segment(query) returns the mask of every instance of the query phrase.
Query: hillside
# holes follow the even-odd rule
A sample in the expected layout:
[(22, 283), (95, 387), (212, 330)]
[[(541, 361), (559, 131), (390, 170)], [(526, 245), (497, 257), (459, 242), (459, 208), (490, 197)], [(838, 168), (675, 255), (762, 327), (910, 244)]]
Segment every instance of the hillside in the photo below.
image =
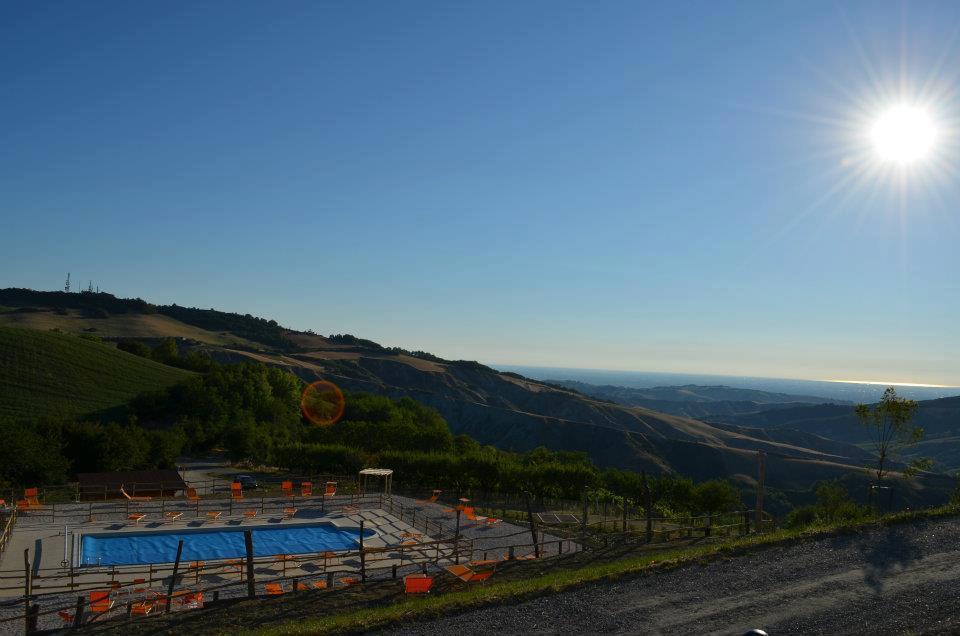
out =
[[(794, 429), (853, 444), (863, 444), (869, 441), (868, 429), (861, 427), (850, 408), (833, 405), (798, 406), (780, 410), (749, 414), (715, 419), (740, 426), (770, 430)], [(934, 460), (938, 469), (954, 471), (960, 468), (960, 450), (955, 442), (960, 438), (960, 396), (921, 401), (914, 422), (924, 429), (925, 440), (907, 452), (908, 457), (928, 457)]]
[(164, 365), (123, 352), (110, 345), (72, 335), (0, 326), (0, 419), (19, 421), (34, 421), (45, 416), (78, 416), (121, 406), (136, 394), (169, 386), (190, 376), (189, 372)]
[(799, 395), (723, 386), (692, 385), (639, 388), (610, 385), (599, 385), (573, 380), (550, 380), (549, 383), (572, 389), (589, 396), (630, 406), (638, 406), (671, 414), (700, 419), (710, 419), (716, 416), (728, 416), (823, 403), (847, 404), (847, 402), (817, 396)]
[[(97, 321), (98, 334), (113, 334), (137, 325), (137, 339), (182, 336), (181, 347), (204, 351), (220, 362), (255, 360), (289, 370), (305, 380), (330, 379), (345, 390), (371, 392), (396, 398), (410, 397), (439, 410), (455, 434), (466, 433), (480, 442), (508, 450), (524, 451), (539, 447), (586, 452), (600, 466), (686, 474), (698, 479), (728, 476), (750, 485), (756, 476), (756, 450), (768, 452), (768, 483), (771, 487), (803, 490), (819, 479), (858, 472), (869, 457), (861, 448), (805, 432), (771, 429), (759, 431), (744, 423), (732, 428), (640, 407), (613, 403), (510, 373), (502, 373), (475, 362), (443, 360), (427, 353), (385, 348), (373, 342), (348, 335), (322, 336), (277, 328), (275, 321), (209, 310), (155, 306), (140, 300), (117, 299), (107, 294), (69, 294), (23, 290), (0, 290), (0, 303), (8, 308), (0, 320), (32, 313), (32, 320), (74, 320), (75, 312)], [(223, 339), (258, 337), (257, 347), (225, 344)], [(102, 408), (110, 400), (85, 398), (84, 408)], [(102, 380), (77, 395), (113, 384)], [(82, 331), (86, 322), (64, 323)], [(156, 380), (141, 382), (155, 388)], [(131, 392), (116, 390), (117, 398)], [(163, 373), (180, 373), (162, 367)]]

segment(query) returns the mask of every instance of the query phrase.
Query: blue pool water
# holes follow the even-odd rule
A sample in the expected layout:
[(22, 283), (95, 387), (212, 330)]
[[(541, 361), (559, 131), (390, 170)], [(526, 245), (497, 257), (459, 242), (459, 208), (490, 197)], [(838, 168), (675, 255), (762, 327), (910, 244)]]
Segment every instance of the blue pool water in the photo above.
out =
[[(117, 565), (175, 562), (178, 541), (185, 540), (181, 561), (212, 560), (242, 557), (246, 554), (243, 530), (248, 528), (171, 532), (146, 532), (112, 535), (86, 535), (82, 537), (81, 565)], [(315, 524), (307, 526), (292, 526), (252, 529), (254, 556), (263, 556), (349, 550), (358, 547), (359, 529), (342, 529), (329, 524)], [(375, 535), (374, 530), (365, 530), (364, 538)]]

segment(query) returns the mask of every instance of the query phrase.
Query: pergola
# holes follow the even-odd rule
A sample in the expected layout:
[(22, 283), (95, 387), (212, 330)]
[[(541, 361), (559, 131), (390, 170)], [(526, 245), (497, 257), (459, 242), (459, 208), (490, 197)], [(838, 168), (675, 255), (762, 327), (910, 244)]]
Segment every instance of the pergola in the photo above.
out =
[(367, 492), (367, 483), (369, 478), (383, 478), (384, 482), (384, 494), (390, 495), (392, 491), (392, 480), (393, 470), (381, 468), (367, 468), (359, 471), (361, 478), (361, 493), (364, 494)]

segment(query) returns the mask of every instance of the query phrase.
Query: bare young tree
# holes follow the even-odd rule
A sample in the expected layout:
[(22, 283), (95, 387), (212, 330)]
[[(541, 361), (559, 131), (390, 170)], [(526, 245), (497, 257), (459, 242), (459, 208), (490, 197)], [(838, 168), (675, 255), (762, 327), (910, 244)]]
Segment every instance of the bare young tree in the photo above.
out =
[[(870, 469), (875, 472), (877, 481), (880, 482), (888, 471), (888, 464), (895, 459), (903, 449), (922, 440), (924, 433), (923, 429), (913, 424), (913, 419), (918, 407), (918, 402), (906, 398), (898, 397), (894, 386), (886, 389), (879, 403), (872, 406), (860, 404), (856, 406), (856, 415), (861, 424), (870, 429), (872, 447), (876, 457), (875, 467)], [(908, 476), (929, 468), (932, 463), (930, 459), (913, 459), (903, 472)]]

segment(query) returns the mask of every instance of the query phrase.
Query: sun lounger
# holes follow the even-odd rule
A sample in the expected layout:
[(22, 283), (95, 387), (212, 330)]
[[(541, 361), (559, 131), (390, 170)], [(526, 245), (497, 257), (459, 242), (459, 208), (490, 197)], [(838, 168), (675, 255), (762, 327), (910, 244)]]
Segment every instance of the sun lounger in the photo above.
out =
[(153, 497), (143, 496), (130, 496), (125, 490), (124, 484), (120, 486), (120, 492), (127, 500), (131, 501), (140, 502), (151, 501)]
[(231, 482), (231, 497), (233, 501), (241, 501), (244, 499), (242, 489), (242, 485), (237, 482)]
[(494, 572), (498, 561), (485, 561), (476, 563), (480, 563), (481, 567), (473, 569), (463, 565), (451, 565), (444, 568), (449, 572), (458, 578), (465, 582), (483, 582), (490, 578)]
[(308, 497), (312, 496), (312, 489), (313, 485), (312, 482), (307, 481), (301, 483), (301, 497)]
[(342, 514), (347, 515), (352, 515), (359, 514), (360, 510), (357, 506), (347, 505), (342, 508)]
[(429, 593), (433, 583), (434, 579), (433, 577), (425, 574), (411, 574), (404, 577), (405, 593), (410, 594), (416, 594)]
[(173, 511), (169, 511), (164, 514), (164, 518), (168, 521), (177, 521), (183, 516), (182, 512)]
[(136, 616), (145, 616), (151, 613), (155, 606), (155, 600), (145, 600), (143, 601), (136, 602), (131, 605), (131, 615)]
[(282, 489), (283, 495), (289, 497), (294, 497), (293, 481), (282, 481)]
[(114, 600), (110, 598), (110, 591), (91, 591), (88, 596), (88, 611), (97, 615), (102, 615), (111, 609), (114, 605)]
[(322, 590), (323, 589), (327, 589), (327, 584), (325, 580), (318, 580), (308, 583), (300, 582), (296, 582), (294, 587), (294, 591), (308, 591), (314, 589)]
[(143, 513), (132, 513), (127, 516), (128, 520), (134, 521), (136, 525), (139, 525), (139, 522), (143, 520), (147, 515)]
[(208, 511), (206, 514), (209, 520), (218, 520), (221, 515), (222, 515), (222, 511)]
[(473, 521), (481, 522), (487, 520), (487, 517), (474, 514), (474, 508), (471, 506), (464, 506), (463, 511), (466, 516), (468, 520)]
[(26, 510), (40, 508), (42, 507), (39, 501), (39, 489), (35, 487), (31, 488), (24, 489), (24, 498), (15, 502), (18, 510)]
[(285, 593), (280, 583), (267, 583), (263, 586), (265, 590), (268, 595), (281, 595)]
[(334, 496), (337, 491), (337, 482), (326, 482), (324, 494), (326, 496)]
[(339, 582), (346, 586), (350, 586), (357, 585), (361, 584), (361, 580), (357, 578), (353, 577), (344, 577), (339, 579)]
[(195, 503), (199, 502), (199, 496), (196, 489), (191, 487), (188, 487), (185, 492), (187, 498), (191, 503)]
[(423, 500), (416, 500), (415, 502), (416, 504), (425, 505), (429, 504), (436, 503), (439, 497), (442, 492), (441, 490), (433, 490), (431, 497)]
[[(110, 610), (114, 606), (115, 602), (110, 596), (111, 591), (91, 591), (88, 596), (87, 611), (91, 616), (90, 621), (94, 620), (98, 617), (103, 615)], [(63, 621), (65, 625), (71, 625), (75, 622), (76, 614), (67, 610), (59, 610), (58, 615)]]
[(292, 518), (296, 515), (297, 511), (297, 509), (293, 507), (288, 507), (284, 508), (283, 513), (285, 518)]
[(462, 565), (450, 565), (445, 568), (448, 572), (467, 583), (472, 577), (474, 573), (469, 567)]
[(258, 513), (259, 512), (255, 509), (248, 509), (243, 512), (244, 517), (251, 519), (256, 517)]
[(188, 592), (179, 598), (179, 604), (185, 609), (198, 609), (203, 607), (203, 594), (202, 589), (194, 592)]

